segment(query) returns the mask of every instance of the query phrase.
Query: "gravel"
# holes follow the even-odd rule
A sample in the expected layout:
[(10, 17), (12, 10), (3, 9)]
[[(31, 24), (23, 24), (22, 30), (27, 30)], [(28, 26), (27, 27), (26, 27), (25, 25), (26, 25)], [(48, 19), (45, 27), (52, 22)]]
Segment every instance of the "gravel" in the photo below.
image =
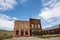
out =
[(31, 37), (19, 37), (21, 38), (17, 38), (5, 39), (3, 40), (60, 40), (60, 37), (56, 37), (50, 38), (43, 38)]

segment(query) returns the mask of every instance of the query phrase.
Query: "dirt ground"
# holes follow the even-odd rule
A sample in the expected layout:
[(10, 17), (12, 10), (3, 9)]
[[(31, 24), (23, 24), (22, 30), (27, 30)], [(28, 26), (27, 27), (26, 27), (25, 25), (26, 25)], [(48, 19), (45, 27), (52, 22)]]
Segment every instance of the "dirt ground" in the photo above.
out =
[(60, 40), (60, 37), (56, 37), (50, 38), (43, 38), (31, 37), (19, 37), (21, 38), (17, 38), (5, 39), (3, 40)]

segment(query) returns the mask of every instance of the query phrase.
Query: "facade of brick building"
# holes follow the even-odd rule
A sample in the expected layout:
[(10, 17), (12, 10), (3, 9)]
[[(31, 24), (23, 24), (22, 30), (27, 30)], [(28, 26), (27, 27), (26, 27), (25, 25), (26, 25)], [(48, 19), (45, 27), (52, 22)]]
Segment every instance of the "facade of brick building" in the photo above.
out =
[(43, 33), (41, 34), (46, 34), (44, 35), (49, 34), (60, 34), (60, 25), (54, 25), (56, 26), (46, 28), (46, 29), (42, 31)]
[(30, 18), (29, 21), (24, 21), (16, 20), (14, 23), (14, 28), (13, 37), (16, 37), (27, 36), (25, 37), (30, 36), (35, 36), (42, 35), (42, 32), (41, 23), (40, 19), (34, 19)]
[(40, 19), (36, 19), (30, 18), (29, 21), (25, 21), (17, 20), (14, 22), (14, 28), (13, 37), (20, 37), (25, 36), (23, 37), (36, 36), (49, 34), (60, 34), (60, 25), (59, 25), (52, 27), (49, 28), (49, 27), (45, 29), (42, 29), (41, 22), (41, 20)]

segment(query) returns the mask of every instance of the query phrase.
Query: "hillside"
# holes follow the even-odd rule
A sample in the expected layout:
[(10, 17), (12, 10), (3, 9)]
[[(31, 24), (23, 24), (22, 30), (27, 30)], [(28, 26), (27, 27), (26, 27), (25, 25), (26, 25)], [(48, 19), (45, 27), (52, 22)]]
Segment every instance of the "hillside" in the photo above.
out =
[(7, 38), (11, 38), (12, 36), (13, 31), (1, 30), (0, 31), (0, 40), (6, 39)]

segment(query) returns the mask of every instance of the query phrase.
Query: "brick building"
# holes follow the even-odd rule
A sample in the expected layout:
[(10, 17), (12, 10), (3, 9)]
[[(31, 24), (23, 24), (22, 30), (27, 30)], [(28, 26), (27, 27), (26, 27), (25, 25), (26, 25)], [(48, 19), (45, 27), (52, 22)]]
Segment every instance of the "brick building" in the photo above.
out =
[(60, 25), (56, 25), (51, 27), (46, 28), (41, 32), (44, 32), (42, 33), (46, 35), (47, 34), (60, 34)]
[(30, 18), (29, 21), (24, 21), (16, 20), (14, 23), (14, 28), (13, 37), (17, 37), (26, 36), (35, 36), (42, 35), (42, 30), (41, 23), (40, 19), (36, 19)]
[(29, 21), (27, 21), (15, 20), (14, 24), (14, 28), (13, 37), (19, 37), (26, 36), (24, 37), (32, 36), (36, 36), (49, 34), (60, 34), (60, 25), (55, 25), (57, 26), (50, 27), (43, 29), (42, 30), (41, 21), (40, 19), (36, 19), (30, 18)]

